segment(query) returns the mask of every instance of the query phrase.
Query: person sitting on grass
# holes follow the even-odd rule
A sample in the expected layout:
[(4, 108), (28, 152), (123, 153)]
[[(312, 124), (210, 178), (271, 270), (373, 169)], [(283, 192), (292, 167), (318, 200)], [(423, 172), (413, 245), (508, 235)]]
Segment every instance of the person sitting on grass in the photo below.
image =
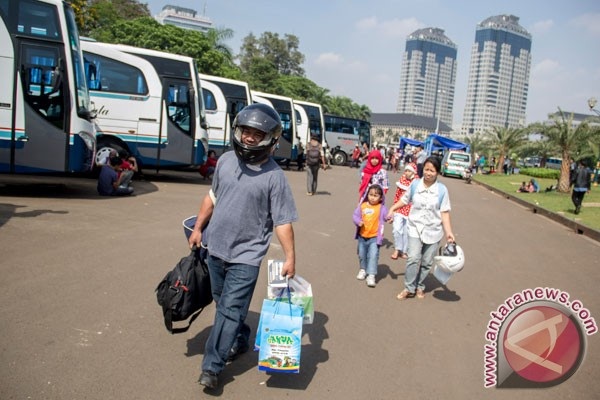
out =
[(527, 188), (529, 193), (535, 193), (539, 192), (539, 185), (536, 180), (532, 178), (528, 184)]
[(528, 187), (528, 186), (524, 180), (521, 185), (517, 191), (519, 193), (525, 193), (529, 192)]

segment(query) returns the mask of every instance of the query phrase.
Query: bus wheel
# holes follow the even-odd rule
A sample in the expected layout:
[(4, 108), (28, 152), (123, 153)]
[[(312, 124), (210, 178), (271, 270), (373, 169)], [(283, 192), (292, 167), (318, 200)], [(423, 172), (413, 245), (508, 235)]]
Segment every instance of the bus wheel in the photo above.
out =
[(347, 161), (347, 156), (344, 152), (340, 151), (337, 151), (333, 156), (333, 163), (336, 165), (345, 165)]
[(95, 166), (102, 166), (108, 158), (112, 149), (118, 152), (123, 150), (123, 148), (109, 140), (104, 140), (100, 139), (97, 144), (95, 159)]

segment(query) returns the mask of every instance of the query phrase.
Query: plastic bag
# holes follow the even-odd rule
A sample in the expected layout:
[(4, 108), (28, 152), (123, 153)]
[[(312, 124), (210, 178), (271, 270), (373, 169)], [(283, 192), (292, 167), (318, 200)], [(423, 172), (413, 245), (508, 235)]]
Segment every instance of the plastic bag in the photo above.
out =
[(275, 300), (265, 299), (262, 305), (257, 336), (260, 340), (260, 345), (258, 361), (258, 369), (262, 371), (288, 373), (299, 373), (300, 363), (303, 311), (302, 307), (283, 301), (284, 297)]
[[(303, 324), (312, 324), (314, 320), (314, 304), (312, 286), (307, 280), (298, 275), (293, 278), (288, 280), (288, 286), (290, 290), (291, 303), (302, 307), (304, 311), (304, 315)], [(280, 298), (285, 301), (287, 300), (287, 288), (269, 287), (268, 288), (267, 298), (271, 299)]]

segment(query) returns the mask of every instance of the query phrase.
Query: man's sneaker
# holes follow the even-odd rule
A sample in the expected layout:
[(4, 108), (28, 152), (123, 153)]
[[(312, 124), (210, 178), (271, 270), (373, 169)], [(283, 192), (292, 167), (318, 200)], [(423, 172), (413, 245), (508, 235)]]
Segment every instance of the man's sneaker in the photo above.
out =
[(356, 277), (359, 280), (363, 280), (365, 279), (367, 275), (365, 270), (364, 269), (360, 269), (359, 272)]
[(199, 381), (200, 385), (207, 387), (205, 388), (213, 389), (217, 387), (218, 383), (218, 381), (217, 374), (211, 371), (203, 371), (200, 376)]
[(368, 275), (366, 279), (367, 286), (371, 287), (375, 287), (376, 285), (375, 275)]

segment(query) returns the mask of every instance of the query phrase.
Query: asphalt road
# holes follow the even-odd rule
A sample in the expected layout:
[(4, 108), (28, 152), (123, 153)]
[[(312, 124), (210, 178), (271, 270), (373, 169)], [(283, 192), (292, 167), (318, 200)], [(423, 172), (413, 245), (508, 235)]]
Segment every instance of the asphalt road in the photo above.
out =
[[(600, 322), (600, 245), (479, 186), (456, 179), (442, 178), (451, 192), (453, 230), (466, 255), (466, 267), (443, 287), (429, 276), (426, 299), (400, 302), (394, 297), (402, 288), (404, 261), (391, 261), (391, 224), (381, 251), (377, 288), (372, 289), (355, 279), (358, 266), (351, 214), (357, 202), (357, 169), (337, 167), (320, 174), (318, 195), (306, 197), (305, 172), (287, 171), (301, 217), (295, 225), (298, 273), (312, 283), (315, 297), (315, 323), (304, 328), (300, 375), (268, 375), (257, 370), (257, 354), (250, 351), (228, 366), (221, 375), (219, 389), (207, 393), (197, 382), (203, 349), (212, 321), (214, 306), (209, 306), (187, 333), (173, 336), (165, 330), (154, 290), (158, 282), (188, 250), (180, 221), (196, 213), (201, 198), (210, 186), (193, 172), (165, 173), (134, 182), (137, 196), (126, 198), (98, 198), (94, 181), (81, 178), (31, 178), (0, 176), (0, 363), (0, 399), (185, 399), (219, 397), (230, 399), (395, 399), (402, 398), (445, 399), (596, 399), (600, 392), (600, 334), (588, 336), (584, 362), (573, 376), (560, 385), (544, 389), (485, 389), (484, 384), (484, 349), (490, 315), (515, 293), (538, 287), (558, 288), (578, 300)], [(266, 289), (265, 267), (251, 306), (248, 322), (255, 328)], [(281, 258), (281, 249), (275, 238), (267, 258)]]

